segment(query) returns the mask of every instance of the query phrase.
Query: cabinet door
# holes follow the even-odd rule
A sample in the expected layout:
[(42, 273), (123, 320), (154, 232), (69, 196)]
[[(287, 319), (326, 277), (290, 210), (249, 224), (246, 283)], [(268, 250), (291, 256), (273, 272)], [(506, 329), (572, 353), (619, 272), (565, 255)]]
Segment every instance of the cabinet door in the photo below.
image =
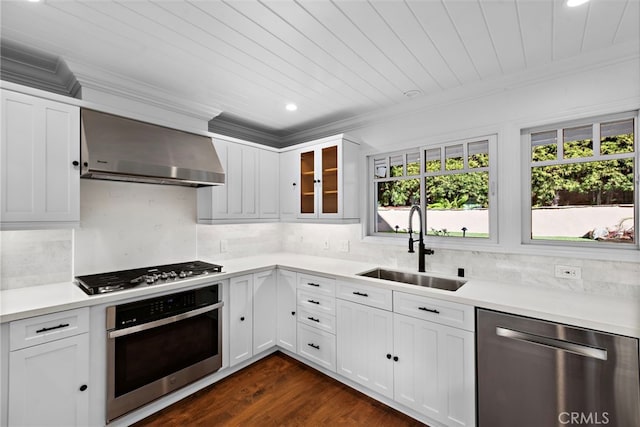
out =
[(278, 269), (277, 278), (277, 345), (292, 352), (296, 352), (296, 273), (291, 271)]
[(318, 149), (317, 158), (319, 161), (317, 177), (319, 190), (318, 199), (318, 209), (319, 217), (337, 217), (341, 210), (339, 205), (340, 197), (340, 188), (341, 180), (339, 171), (340, 159), (338, 145), (331, 145)]
[(277, 301), (277, 293), (276, 270), (272, 270), (253, 274), (253, 353), (256, 354), (276, 345), (277, 333), (276, 311)]
[(398, 359), (394, 367), (395, 400), (427, 416), (440, 421), (450, 426), (471, 426), (475, 424), (475, 402), (474, 333), (398, 314), (394, 314), (394, 349)]
[(242, 145), (241, 150), (242, 161), (241, 166), (242, 175), (241, 190), (239, 194), (230, 195), (230, 197), (236, 197), (239, 195), (241, 199), (241, 215), (245, 218), (258, 218), (258, 159), (258, 149)]
[(82, 334), (11, 352), (9, 358), (9, 367), (11, 374), (9, 378), (9, 406), (8, 411), (9, 425), (50, 426), (87, 426), (89, 421), (89, 393), (87, 389), (89, 374), (89, 334)]
[(299, 169), (300, 173), (299, 182), (299, 208), (298, 213), (301, 218), (317, 217), (317, 202), (316, 198), (318, 181), (316, 177), (317, 162), (316, 150), (310, 149), (311, 150), (301, 152), (299, 156)]
[(394, 357), (393, 344), (393, 313), (342, 300), (337, 300), (337, 373), (363, 385), (389, 398), (393, 398)]
[(2, 128), (0, 140), (1, 208), (0, 216), (3, 223), (18, 223), (79, 222), (79, 155), (80, 137), (79, 108), (22, 94), (2, 91)]
[(280, 154), (280, 218), (295, 218), (299, 209), (298, 199), (299, 197), (298, 190), (300, 186), (300, 168), (299, 151), (288, 151)]
[(229, 339), (230, 355), (230, 367), (252, 357), (253, 331), (253, 309), (252, 305), (253, 295), (253, 274), (230, 278), (229, 305), (229, 327), (230, 335)]
[(258, 193), (259, 205), (259, 218), (278, 218), (279, 212), (279, 153), (266, 150), (259, 150), (259, 177), (258, 181), (259, 189)]
[(416, 319), (402, 315), (394, 314), (394, 351), (398, 359), (394, 367), (394, 382), (395, 400), (402, 404), (436, 420), (440, 420), (444, 417), (443, 412), (446, 396), (445, 390), (442, 389), (444, 372), (442, 366), (441, 353), (438, 348), (439, 340), (439, 325), (434, 323)]

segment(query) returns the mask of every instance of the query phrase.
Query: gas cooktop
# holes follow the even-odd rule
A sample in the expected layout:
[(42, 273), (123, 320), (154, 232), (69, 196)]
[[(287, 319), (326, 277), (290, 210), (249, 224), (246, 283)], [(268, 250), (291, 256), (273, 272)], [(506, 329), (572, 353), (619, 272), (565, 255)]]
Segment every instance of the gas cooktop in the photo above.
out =
[(88, 295), (94, 295), (119, 291), (132, 288), (179, 281), (198, 276), (218, 273), (222, 272), (222, 266), (201, 261), (192, 261), (183, 263), (173, 264), (96, 274), (79, 276), (75, 277), (77, 285)]

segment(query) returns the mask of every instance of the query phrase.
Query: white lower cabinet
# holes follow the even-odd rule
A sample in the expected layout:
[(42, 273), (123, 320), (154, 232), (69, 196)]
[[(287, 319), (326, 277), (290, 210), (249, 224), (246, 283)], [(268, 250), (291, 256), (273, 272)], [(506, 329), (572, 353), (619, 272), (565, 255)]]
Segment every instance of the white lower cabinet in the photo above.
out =
[(394, 314), (394, 353), (399, 357), (394, 366), (394, 376), (395, 400), (402, 404), (449, 426), (475, 426), (474, 386), (475, 382), (474, 355), (474, 333), (398, 314)]
[(277, 305), (277, 282), (276, 269), (263, 272), (253, 274), (253, 353), (257, 354), (270, 348), (276, 346), (277, 336), (277, 317), (274, 309)]
[(263, 272), (230, 278), (229, 284), (229, 347), (230, 367), (250, 358), (251, 357), (276, 345), (277, 333), (276, 314), (273, 309), (276, 305), (277, 295), (276, 270), (271, 270)]
[[(85, 426), (89, 424), (89, 372), (90, 368), (88, 323), (79, 328), (73, 328), (73, 318), (85, 319), (89, 309), (82, 309), (12, 322), (9, 333), (13, 336), (9, 358), (8, 426)], [(20, 331), (30, 331), (43, 336), (42, 343), (33, 345), (34, 341), (26, 341), (30, 332), (21, 335)], [(16, 334), (21, 339), (15, 339)]]
[(277, 338), (277, 346), (295, 353), (297, 348), (296, 341), (297, 334), (296, 327), (296, 316), (297, 312), (296, 301), (296, 287), (297, 273), (292, 271), (277, 269), (277, 302), (276, 306)]
[(393, 354), (393, 313), (386, 311), (347, 301), (337, 300), (337, 373), (344, 376), (377, 392), (386, 397), (393, 398), (394, 373)]
[(229, 344), (230, 366), (233, 366), (241, 362), (250, 358), (253, 354), (253, 275), (252, 274), (230, 278), (229, 297)]
[(475, 426), (475, 367), (474, 332), (450, 326), (453, 322), (450, 316), (443, 316), (442, 322), (423, 320), (425, 308), (430, 309), (429, 314), (446, 313), (450, 310), (474, 311), (472, 307), (398, 292), (393, 292), (394, 308), (415, 316), (396, 313), (371, 306), (338, 299), (336, 304), (337, 308), (337, 373), (403, 405), (431, 419), (449, 426)]

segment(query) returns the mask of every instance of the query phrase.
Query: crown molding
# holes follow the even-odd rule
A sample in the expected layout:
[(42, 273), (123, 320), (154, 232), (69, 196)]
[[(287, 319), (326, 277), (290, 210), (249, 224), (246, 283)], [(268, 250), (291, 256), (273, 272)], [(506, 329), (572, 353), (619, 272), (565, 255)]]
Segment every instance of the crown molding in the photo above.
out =
[(35, 49), (26, 47), (8, 40), (3, 39), (0, 43), (0, 79), (6, 81), (47, 91), (66, 96), (77, 97), (80, 89), (79, 83), (65, 62), (60, 58)]
[(86, 92), (94, 92), (155, 107), (160, 109), (207, 122), (220, 114), (222, 110), (216, 106), (191, 100), (160, 87), (116, 73), (94, 68), (78, 62), (67, 60), (68, 65), (80, 83), (82, 89), (90, 89)]
[(251, 141), (260, 144), (278, 148), (282, 148), (282, 139), (280, 135), (245, 124), (240, 120), (229, 119), (224, 113), (208, 122), (208, 128), (209, 132), (223, 135), (247, 141)]

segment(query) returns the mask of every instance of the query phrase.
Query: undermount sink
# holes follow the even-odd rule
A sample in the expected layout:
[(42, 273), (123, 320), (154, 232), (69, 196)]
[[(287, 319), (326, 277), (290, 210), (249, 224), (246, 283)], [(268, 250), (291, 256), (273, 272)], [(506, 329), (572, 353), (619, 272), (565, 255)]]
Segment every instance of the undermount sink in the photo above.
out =
[(462, 280), (449, 279), (425, 275), (388, 270), (380, 268), (357, 274), (360, 276), (374, 278), (396, 282), (404, 283), (417, 286), (427, 287), (451, 291), (456, 291), (466, 283), (466, 281)]

